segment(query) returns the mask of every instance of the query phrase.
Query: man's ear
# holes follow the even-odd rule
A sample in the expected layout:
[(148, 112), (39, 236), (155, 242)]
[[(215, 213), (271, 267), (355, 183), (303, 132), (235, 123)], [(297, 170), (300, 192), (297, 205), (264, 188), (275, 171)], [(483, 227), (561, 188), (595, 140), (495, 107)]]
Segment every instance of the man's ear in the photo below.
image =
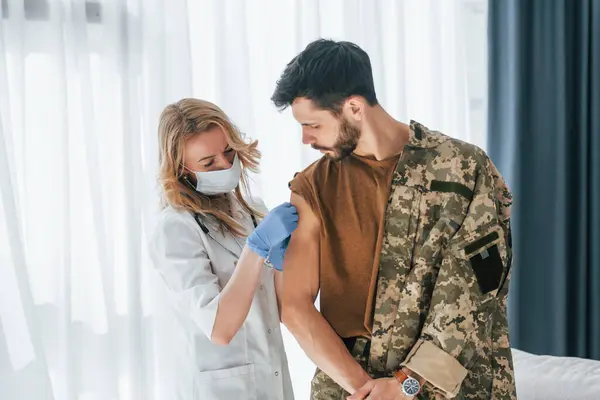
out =
[(363, 98), (359, 96), (352, 96), (345, 100), (342, 112), (345, 116), (351, 120), (357, 121), (361, 121), (364, 117), (364, 113), (366, 106), (366, 104)]

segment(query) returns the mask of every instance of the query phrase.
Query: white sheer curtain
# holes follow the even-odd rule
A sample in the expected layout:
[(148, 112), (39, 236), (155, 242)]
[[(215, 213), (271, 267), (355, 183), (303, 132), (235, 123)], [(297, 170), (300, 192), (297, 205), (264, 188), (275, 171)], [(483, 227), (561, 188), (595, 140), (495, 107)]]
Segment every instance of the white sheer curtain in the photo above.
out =
[[(166, 399), (161, 393), (161, 367), (158, 355), (167, 352), (154, 317), (160, 312), (145, 244), (157, 208), (156, 173), (156, 131), (158, 115), (165, 104), (190, 95), (217, 102), (248, 135), (259, 140), (263, 153), (262, 174), (254, 177), (254, 192), (272, 206), (289, 198), (287, 181), (319, 154), (301, 146), (299, 130), (289, 112), (277, 113), (268, 99), (285, 64), (311, 40), (322, 37), (355, 41), (371, 55), (379, 101), (399, 120), (412, 119), (483, 146), (485, 114), (485, 2), (479, 0), (47, 0), (2, 0), (0, 25), (0, 399), (134, 400)], [(313, 366), (289, 335), (285, 336), (297, 399), (307, 398)]]

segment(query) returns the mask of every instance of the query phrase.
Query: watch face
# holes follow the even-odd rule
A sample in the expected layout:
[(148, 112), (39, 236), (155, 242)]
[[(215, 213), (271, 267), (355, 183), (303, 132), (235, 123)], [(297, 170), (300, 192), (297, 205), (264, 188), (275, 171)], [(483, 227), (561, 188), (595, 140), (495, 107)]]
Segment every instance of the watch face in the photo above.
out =
[(408, 396), (415, 396), (420, 392), (421, 386), (418, 380), (414, 379), (416, 378), (408, 377), (402, 384), (402, 389), (404, 394)]

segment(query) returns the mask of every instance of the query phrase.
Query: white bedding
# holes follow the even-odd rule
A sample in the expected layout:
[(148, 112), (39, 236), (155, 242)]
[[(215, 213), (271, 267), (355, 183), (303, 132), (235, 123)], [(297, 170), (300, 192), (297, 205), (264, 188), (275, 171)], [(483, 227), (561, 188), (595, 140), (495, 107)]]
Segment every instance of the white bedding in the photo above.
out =
[(515, 366), (515, 374), (518, 400), (600, 400), (600, 361), (596, 361), (577, 358), (558, 357), (533, 355), (513, 348), (512, 352)]

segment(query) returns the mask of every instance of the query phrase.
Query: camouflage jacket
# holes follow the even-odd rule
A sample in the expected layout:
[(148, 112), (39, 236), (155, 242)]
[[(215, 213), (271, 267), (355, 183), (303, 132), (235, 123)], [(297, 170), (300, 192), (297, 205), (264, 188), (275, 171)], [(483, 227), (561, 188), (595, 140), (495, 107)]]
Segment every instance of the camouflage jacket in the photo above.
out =
[(506, 400), (516, 398), (506, 312), (506, 305), (512, 259), (510, 225), (511, 195), (497, 170), (484, 152), (479, 148), (428, 129), (416, 122), (411, 122), (411, 135), (394, 173), (386, 214), (386, 222), (373, 315), (373, 333), (368, 371), (373, 376), (390, 376), (404, 365), (428, 381), (420, 398), (429, 399), (449, 398)]

